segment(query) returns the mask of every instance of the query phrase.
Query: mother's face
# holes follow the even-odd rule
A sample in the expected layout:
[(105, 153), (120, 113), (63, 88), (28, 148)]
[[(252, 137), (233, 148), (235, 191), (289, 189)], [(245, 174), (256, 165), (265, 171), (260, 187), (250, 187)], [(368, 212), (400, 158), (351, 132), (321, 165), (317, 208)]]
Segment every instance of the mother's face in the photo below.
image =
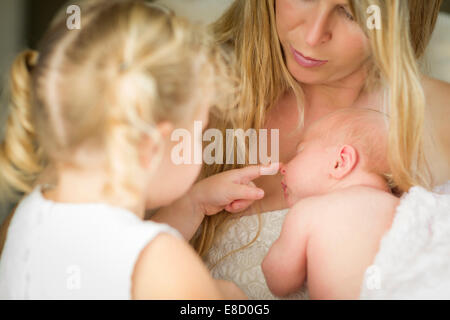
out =
[(285, 56), (287, 67), (291, 74), (298, 82), (306, 84), (326, 84), (345, 79), (356, 72), (360, 71), (370, 56), (369, 44), (367, 38), (360, 27), (354, 20), (346, 0), (276, 0), (276, 22), (278, 34)]

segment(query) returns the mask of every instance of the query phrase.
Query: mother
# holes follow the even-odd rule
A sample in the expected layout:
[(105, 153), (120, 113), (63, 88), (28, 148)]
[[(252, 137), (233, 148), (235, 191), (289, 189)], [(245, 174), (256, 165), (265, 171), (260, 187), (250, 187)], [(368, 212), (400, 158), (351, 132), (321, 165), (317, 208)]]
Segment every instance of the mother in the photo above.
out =
[[(212, 120), (210, 126), (222, 128), (253, 128), (280, 129), (280, 162), (286, 162), (293, 157), (296, 144), (304, 129), (317, 119), (335, 110), (351, 106), (355, 108), (368, 107), (386, 111), (390, 116), (389, 149), (388, 156), (392, 171), (392, 181), (399, 192), (407, 191), (411, 186), (420, 185), (429, 188), (447, 181), (450, 177), (450, 150), (448, 122), (450, 118), (450, 84), (429, 78), (421, 73), (419, 65), (436, 22), (441, 0), (236, 0), (220, 19), (212, 27), (218, 43), (231, 50), (236, 59), (242, 92), (238, 106), (239, 117)], [(246, 244), (235, 234), (253, 226), (244, 217), (233, 223), (241, 226), (223, 238), (218, 237), (231, 217), (225, 213), (206, 218), (192, 243), (210, 265), (230, 250)], [(274, 238), (260, 239), (260, 251), (255, 245), (222, 261), (224, 265), (214, 276), (232, 279), (245, 290), (250, 281), (242, 275), (249, 270), (258, 270), (264, 251)], [(287, 208), (281, 192), (279, 176), (266, 176), (254, 181), (267, 192), (265, 198), (248, 209), (246, 215)], [(204, 166), (203, 176), (207, 176), (239, 165)], [(263, 287), (255, 291), (247, 288), (246, 293), (252, 298), (267, 297), (268, 290)], [(380, 17), (381, 28), (368, 28), (367, 19)], [(282, 214), (271, 220), (274, 225), (265, 225), (266, 230), (279, 228)], [(265, 286), (260, 274), (252, 280), (255, 286)], [(381, 15), (367, 14), (370, 5), (375, 5)], [(249, 262), (242, 264), (246, 257)]]

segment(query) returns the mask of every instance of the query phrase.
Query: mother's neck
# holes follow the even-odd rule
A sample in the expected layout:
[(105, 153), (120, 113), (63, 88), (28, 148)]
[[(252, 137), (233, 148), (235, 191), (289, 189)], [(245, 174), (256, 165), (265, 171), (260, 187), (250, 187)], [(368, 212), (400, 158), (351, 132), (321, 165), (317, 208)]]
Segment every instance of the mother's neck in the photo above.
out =
[(309, 108), (317, 109), (318, 108), (327, 112), (331, 112), (340, 109), (354, 106), (358, 101), (364, 91), (365, 82), (367, 75), (366, 69), (362, 68), (361, 69), (344, 78), (334, 82), (317, 84), (306, 84), (302, 83), (300, 84), (304, 93), (306, 106)]

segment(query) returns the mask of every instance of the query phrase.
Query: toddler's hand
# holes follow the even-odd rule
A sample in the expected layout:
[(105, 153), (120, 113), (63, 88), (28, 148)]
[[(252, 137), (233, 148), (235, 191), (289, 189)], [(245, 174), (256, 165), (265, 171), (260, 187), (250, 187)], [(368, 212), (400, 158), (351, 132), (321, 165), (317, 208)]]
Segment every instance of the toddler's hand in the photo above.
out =
[(229, 212), (234, 213), (240, 212), (246, 209), (256, 200), (264, 198), (264, 191), (254, 185), (253, 180), (263, 175), (275, 174), (278, 171), (279, 163), (274, 163), (267, 166), (258, 165), (250, 166), (240, 169), (231, 170), (212, 176), (200, 181), (193, 186), (190, 192), (192, 199), (202, 210), (205, 215), (213, 215), (224, 209)]

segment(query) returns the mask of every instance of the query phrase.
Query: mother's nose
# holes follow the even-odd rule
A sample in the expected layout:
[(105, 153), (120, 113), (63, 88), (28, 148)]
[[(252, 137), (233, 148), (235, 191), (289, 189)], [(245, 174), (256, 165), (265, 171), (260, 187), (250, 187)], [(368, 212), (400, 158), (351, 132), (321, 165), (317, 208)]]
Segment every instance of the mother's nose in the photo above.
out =
[(324, 43), (332, 39), (332, 35), (329, 23), (329, 17), (327, 12), (322, 12), (309, 18), (306, 28), (307, 28), (306, 33), (305, 41), (309, 46), (314, 47)]

